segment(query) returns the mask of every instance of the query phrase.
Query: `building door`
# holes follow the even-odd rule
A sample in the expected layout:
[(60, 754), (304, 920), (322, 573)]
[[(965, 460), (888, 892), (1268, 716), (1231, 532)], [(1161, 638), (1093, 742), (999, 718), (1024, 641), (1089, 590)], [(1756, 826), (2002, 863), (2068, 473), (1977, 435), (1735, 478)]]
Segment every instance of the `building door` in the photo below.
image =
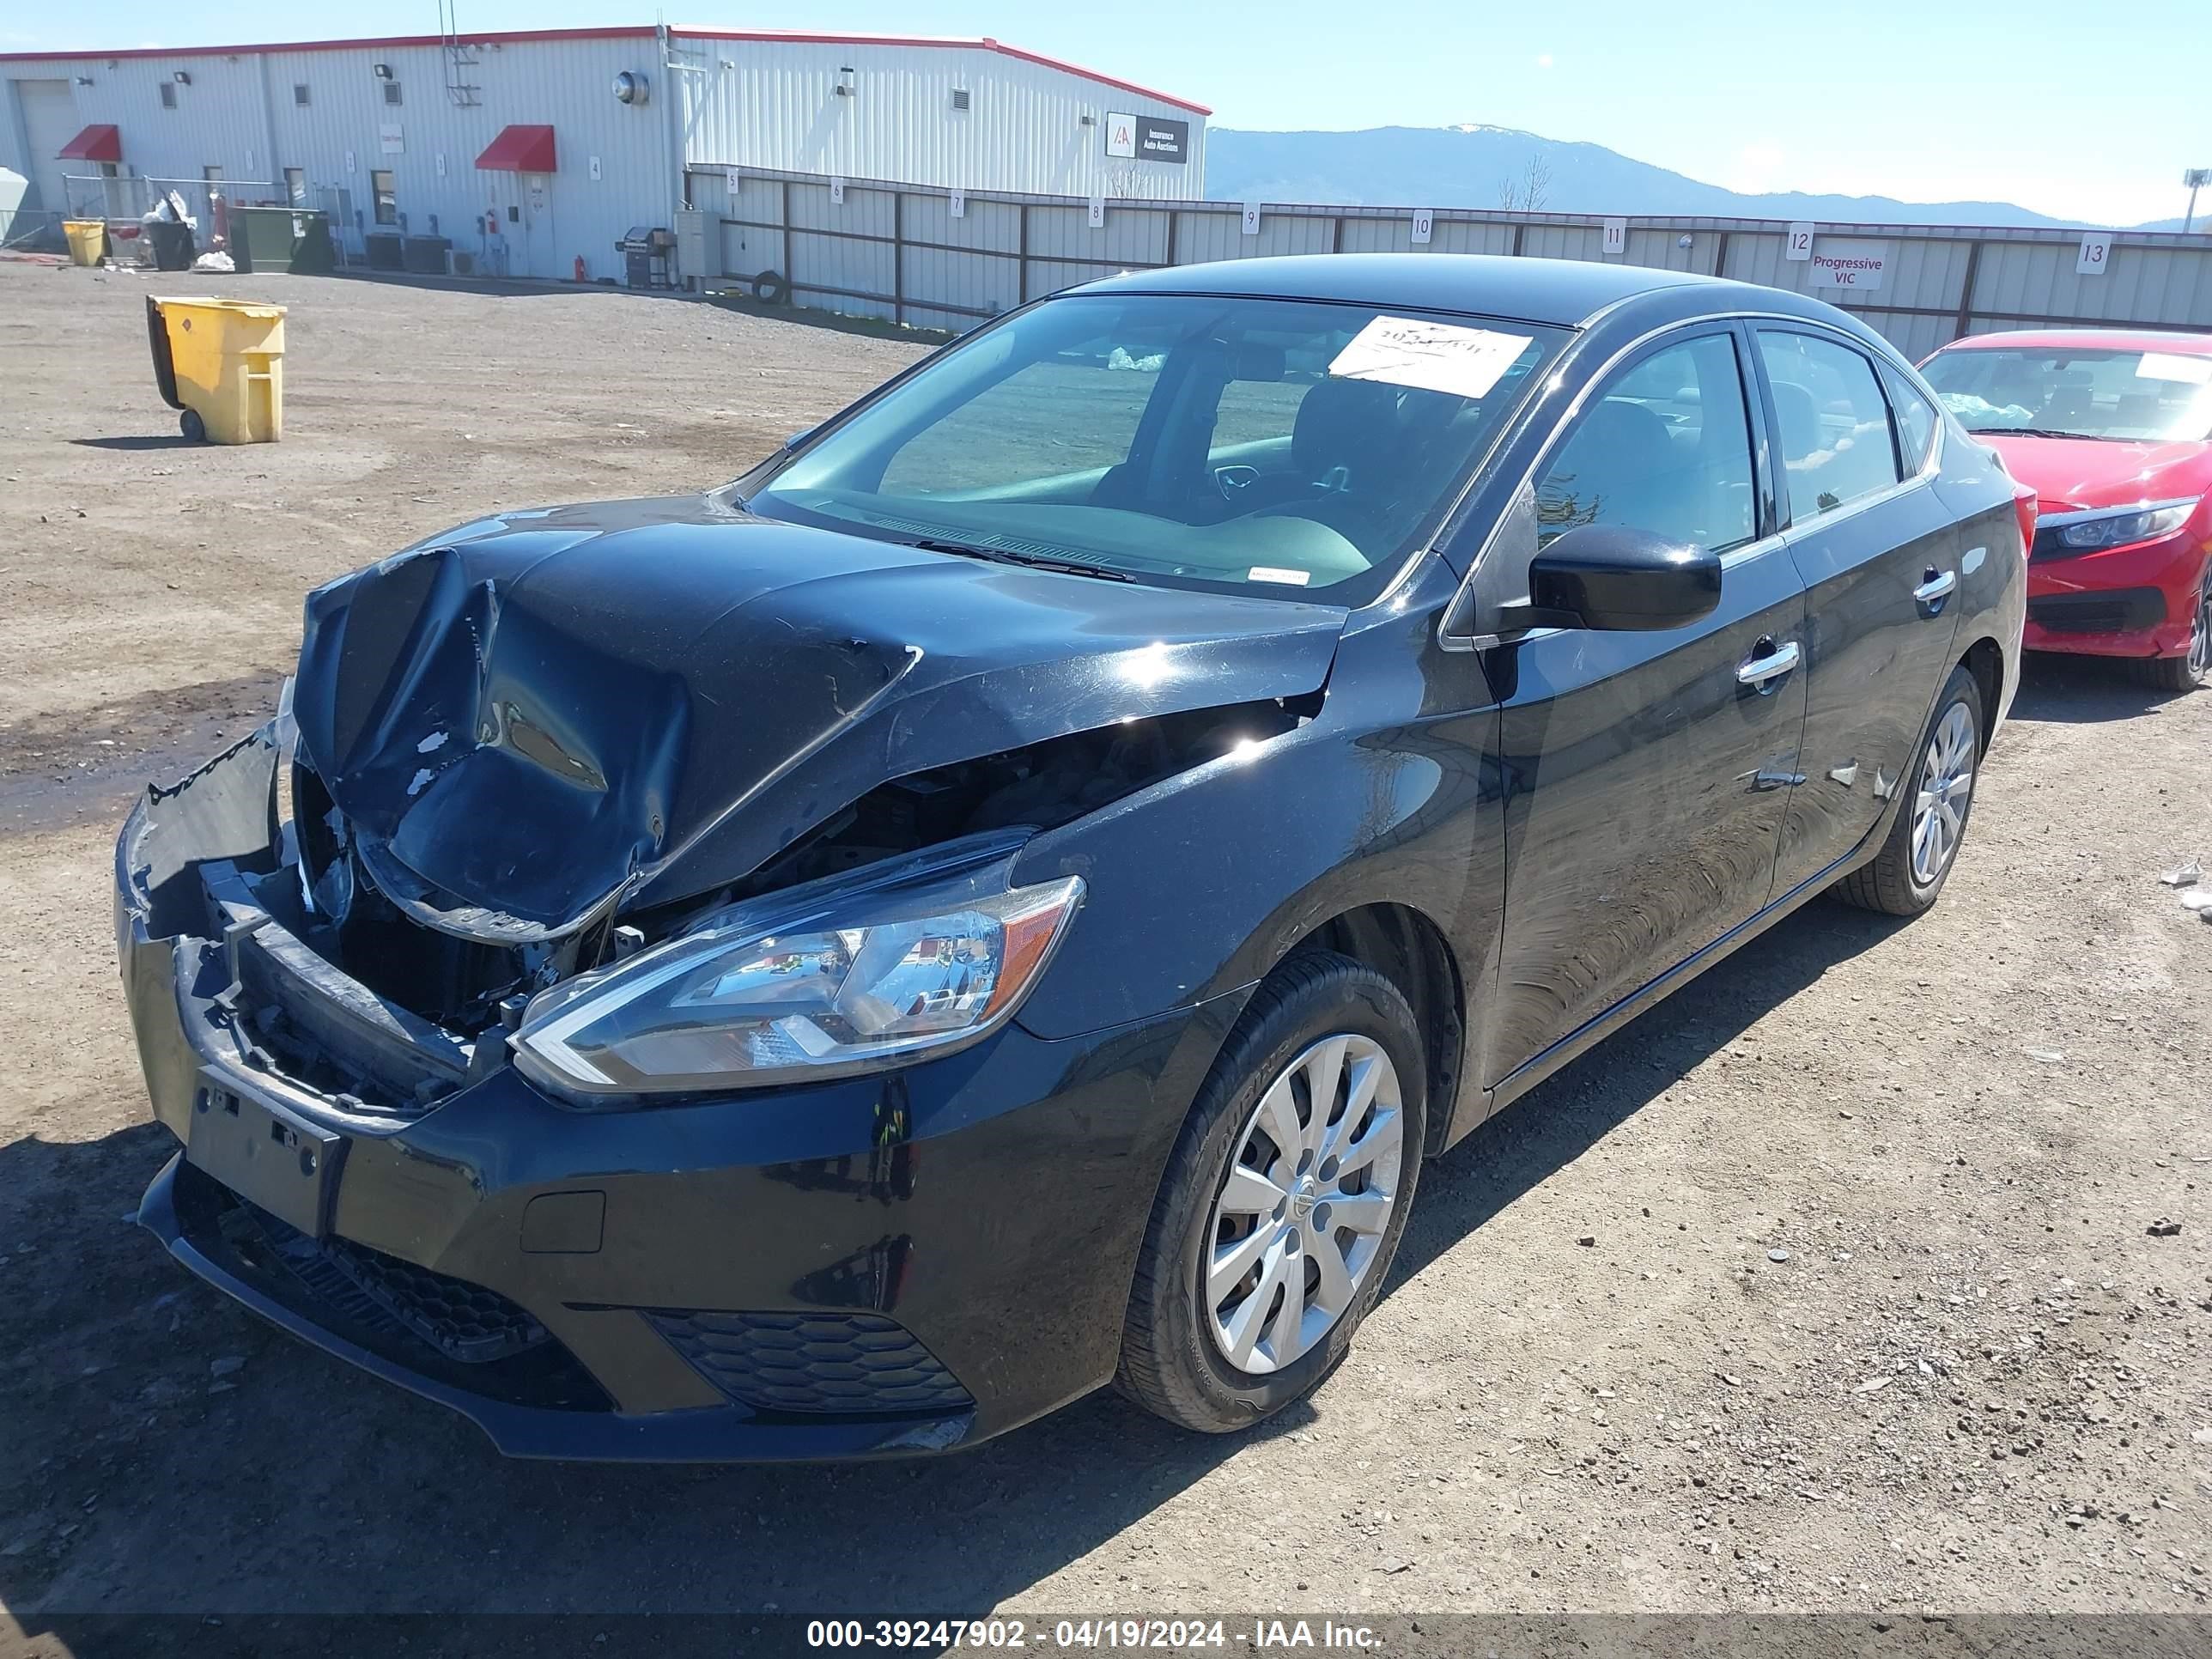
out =
[[(63, 183), (65, 172), (96, 172), (89, 164), (62, 161), (58, 154), (80, 131), (70, 82), (65, 79), (18, 80), (13, 83), (22, 114), (27, 149), (26, 167), (35, 192), (35, 205), (58, 215), (70, 210)], [(79, 206), (84, 210), (97, 212), (101, 205), (96, 195), (88, 192)]]
[(550, 176), (540, 173), (520, 174), (523, 249), (514, 273), (544, 279), (556, 278), (560, 274), (550, 191)]

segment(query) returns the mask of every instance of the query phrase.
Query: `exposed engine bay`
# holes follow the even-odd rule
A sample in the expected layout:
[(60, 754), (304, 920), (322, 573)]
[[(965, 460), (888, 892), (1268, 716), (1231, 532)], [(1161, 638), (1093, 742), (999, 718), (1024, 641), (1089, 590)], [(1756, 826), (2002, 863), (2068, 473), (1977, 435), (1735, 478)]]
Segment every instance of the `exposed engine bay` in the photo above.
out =
[[(617, 961), (729, 904), (988, 830), (1056, 828), (1164, 779), (1295, 727), (1319, 706), (1319, 695), (1133, 720), (888, 781), (842, 809), (744, 878), (684, 902), (623, 915), (552, 940), (515, 945), (486, 942), (422, 925), (382, 894), (359, 856), (346, 818), (304, 757), (289, 770), (291, 813), (268, 859), (243, 858), (201, 872), (210, 898), (223, 908), (231, 984), (224, 1001), (240, 1044), (271, 1069), (364, 1113), (410, 1115), (504, 1060), (503, 1040), (532, 995), (576, 973)], [(368, 1021), (391, 1024), (410, 1054), (395, 1072), (393, 1044), (363, 1040), (359, 1020), (332, 1024), (327, 1002), (358, 1001), (362, 987), (384, 1004)]]

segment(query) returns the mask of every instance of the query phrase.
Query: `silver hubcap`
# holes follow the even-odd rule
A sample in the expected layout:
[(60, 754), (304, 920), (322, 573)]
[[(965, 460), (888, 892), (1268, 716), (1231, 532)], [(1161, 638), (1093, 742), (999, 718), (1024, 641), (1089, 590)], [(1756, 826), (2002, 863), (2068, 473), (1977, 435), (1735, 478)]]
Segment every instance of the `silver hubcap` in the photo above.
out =
[(1271, 1083), (1242, 1129), (1231, 1169), (1211, 1218), (1201, 1292), (1212, 1338), (1229, 1364), (1247, 1373), (1266, 1374), (1290, 1364), (1311, 1350), (1350, 1308), (1373, 1267), (1398, 1200), (1403, 1152), (1402, 1097), (1395, 1069), (1382, 1047), (1368, 1037), (1348, 1034), (1327, 1036), (1304, 1050)]
[(1973, 782), (1977, 744), (1973, 722), (1965, 705), (1954, 703), (1947, 711), (1928, 744), (1912, 825), (1912, 868), (1916, 882), (1923, 886), (1935, 881), (1944, 871), (1958, 847)]

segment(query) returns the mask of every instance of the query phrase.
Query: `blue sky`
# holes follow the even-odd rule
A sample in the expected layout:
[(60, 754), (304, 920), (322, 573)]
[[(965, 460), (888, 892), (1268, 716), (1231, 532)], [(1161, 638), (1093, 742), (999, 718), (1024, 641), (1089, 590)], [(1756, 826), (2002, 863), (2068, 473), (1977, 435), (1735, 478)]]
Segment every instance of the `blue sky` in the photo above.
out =
[[(1123, 1), (1040, 6), (1001, 0), (786, 0), (777, 7), (715, 9), (709, 1), (671, 20), (758, 27), (992, 36), (1211, 105), (1223, 126), (1330, 129), (1476, 122), (1591, 142), (1735, 189), (1882, 193), (1908, 199), (2008, 199), (2050, 214), (2127, 223), (2180, 213), (2184, 166), (2212, 166), (2212, 4), (2206, 0), (1786, 0), (1763, 5), (1650, 0), (1561, 0), (1505, 6), (1443, 0)], [(276, 0), (179, 9), (173, 0), (93, 0), (74, 7), (11, 7), (0, 15), (0, 50), (204, 44), (436, 30), (434, 0), (310, 11)], [(621, 0), (461, 0), (465, 28), (500, 29), (651, 21), (652, 13)]]

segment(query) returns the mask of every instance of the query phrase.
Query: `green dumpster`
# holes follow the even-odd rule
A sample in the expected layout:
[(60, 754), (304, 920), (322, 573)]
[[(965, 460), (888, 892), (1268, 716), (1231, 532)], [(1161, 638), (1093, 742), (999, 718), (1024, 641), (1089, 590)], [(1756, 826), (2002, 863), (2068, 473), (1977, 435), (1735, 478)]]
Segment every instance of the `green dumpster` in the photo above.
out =
[(287, 270), (298, 274), (325, 272), (333, 269), (334, 260), (326, 218), (322, 212), (288, 207), (233, 206), (228, 210), (229, 251), (240, 272)]

